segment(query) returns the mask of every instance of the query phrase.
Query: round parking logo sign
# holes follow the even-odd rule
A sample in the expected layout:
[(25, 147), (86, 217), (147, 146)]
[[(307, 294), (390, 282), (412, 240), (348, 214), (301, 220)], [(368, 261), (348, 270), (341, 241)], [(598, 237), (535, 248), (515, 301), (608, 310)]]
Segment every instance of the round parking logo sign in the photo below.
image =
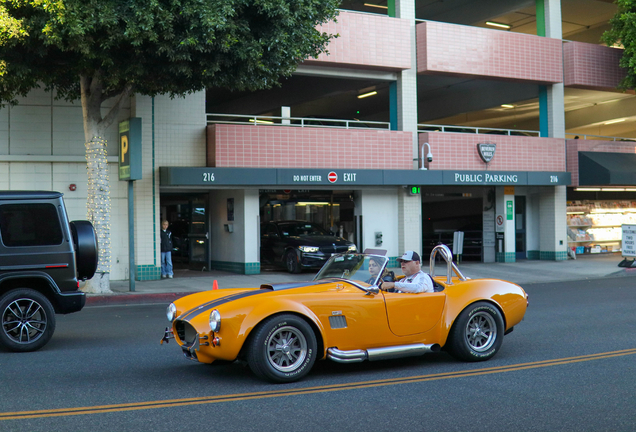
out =
[(329, 172), (328, 177), (328, 179), (330, 183), (333, 183), (337, 181), (338, 177), (337, 173), (333, 172)]

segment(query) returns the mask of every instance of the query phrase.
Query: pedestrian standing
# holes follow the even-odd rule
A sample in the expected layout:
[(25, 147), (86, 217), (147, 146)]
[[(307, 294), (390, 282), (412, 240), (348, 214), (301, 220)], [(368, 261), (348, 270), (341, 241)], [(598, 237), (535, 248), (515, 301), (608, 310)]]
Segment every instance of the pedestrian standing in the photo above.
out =
[(162, 230), (160, 234), (161, 240), (161, 279), (169, 278), (173, 278), (173, 267), (172, 263), (171, 254), (173, 248), (172, 241), (172, 233), (168, 230), (169, 222), (166, 220), (162, 220)]

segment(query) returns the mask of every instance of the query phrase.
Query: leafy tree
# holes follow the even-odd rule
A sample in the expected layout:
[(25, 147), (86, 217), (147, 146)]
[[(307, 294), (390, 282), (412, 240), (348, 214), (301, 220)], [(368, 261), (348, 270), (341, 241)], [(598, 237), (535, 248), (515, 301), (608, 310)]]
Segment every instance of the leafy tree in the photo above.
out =
[(602, 39), (608, 46), (612, 46), (616, 44), (621, 44), (624, 48), (623, 54), (619, 64), (625, 70), (627, 74), (620, 84), (620, 88), (624, 90), (636, 88), (636, 0), (615, 0), (618, 6), (618, 10), (616, 14), (610, 21), (611, 29), (604, 33)]
[[(87, 290), (96, 292), (109, 290), (110, 257), (110, 233), (104, 221), (109, 219), (110, 204), (105, 142), (100, 138), (116, 118), (123, 101), (132, 94), (181, 96), (215, 86), (239, 90), (257, 90), (275, 85), (281, 76), (289, 76), (304, 58), (319, 56), (331, 37), (316, 30), (317, 25), (335, 19), (339, 0), (0, 0), (0, 102), (16, 103), (15, 98), (41, 86), (67, 101), (81, 99), (89, 175), (88, 218), (95, 224), (100, 244), (98, 273)], [(111, 98), (115, 101), (113, 108), (102, 116), (101, 104)]]

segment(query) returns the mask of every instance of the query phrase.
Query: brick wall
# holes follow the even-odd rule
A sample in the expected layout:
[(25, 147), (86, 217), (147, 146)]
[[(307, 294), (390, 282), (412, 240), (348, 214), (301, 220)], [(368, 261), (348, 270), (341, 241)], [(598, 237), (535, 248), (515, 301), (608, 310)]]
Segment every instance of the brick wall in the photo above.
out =
[(619, 67), (619, 61), (624, 50), (604, 46), (578, 42), (568, 42), (563, 45), (564, 69), (564, 85), (570, 87), (574, 87), (601, 90), (612, 90), (616, 88), (625, 74), (624, 70)]
[(376, 69), (399, 70), (411, 68), (411, 45), (409, 33), (410, 23), (406, 20), (377, 15), (356, 13), (341, 11), (336, 20), (316, 28), (321, 31), (330, 34), (338, 34), (339, 36), (331, 41), (327, 47), (328, 54), (322, 54), (316, 59), (305, 60), (305, 64), (368, 67), (372, 67)]
[[(428, 169), (439, 170), (482, 170), (519, 171), (566, 171), (566, 165), (565, 140), (556, 138), (545, 138), (518, 136), (460, 133), (429, 132), (420, 134), (419, 139), (420, 147), (425, 142), (430, 143), (433, 162), (428, 165)], [(496, 144), (495, 156), (489, 164), (485, 164), (480, 157), (477, 150), (477, 144), (487, 142)]]
[(591, 140), (569, 139), (566, 141), (567, 151), (567, 169), (571, 174), (572, 186), (579, 186), (579, 175), (578, 152), (595, 152), (618, 153), (636, 153), (636, 142), (622, 141), (609, 141)]
[(381, 169), (412, 169), (412, 133), (401, 131), (297, 127), (258, 125), (240, 125), (219, 124), (208, 126), (208, 166), (225, 167), (296, 168), (334, 168)]
[(477, 76), (542, 83), (558, 83), (563, 81), (562, 54), (561, 40), (509, 32), (437, 22), (425, 22), (417, 25), (417, 51), (418, 73), (469, 76)]

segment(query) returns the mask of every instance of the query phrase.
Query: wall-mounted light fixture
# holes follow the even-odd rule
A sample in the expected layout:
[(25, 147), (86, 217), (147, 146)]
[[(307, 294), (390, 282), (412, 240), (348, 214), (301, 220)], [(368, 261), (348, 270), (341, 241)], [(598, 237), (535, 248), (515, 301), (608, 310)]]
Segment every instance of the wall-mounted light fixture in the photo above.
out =
[(372, 96), (377, 95), (377, 91), (373, 91), (359, 95), (356, 97), (360, 99)]
[(506, 29), (510, 29), (511, 27), (511, 25), (507, 24), (489, 21), (488, 21), (484, 24), (494, 27)]

